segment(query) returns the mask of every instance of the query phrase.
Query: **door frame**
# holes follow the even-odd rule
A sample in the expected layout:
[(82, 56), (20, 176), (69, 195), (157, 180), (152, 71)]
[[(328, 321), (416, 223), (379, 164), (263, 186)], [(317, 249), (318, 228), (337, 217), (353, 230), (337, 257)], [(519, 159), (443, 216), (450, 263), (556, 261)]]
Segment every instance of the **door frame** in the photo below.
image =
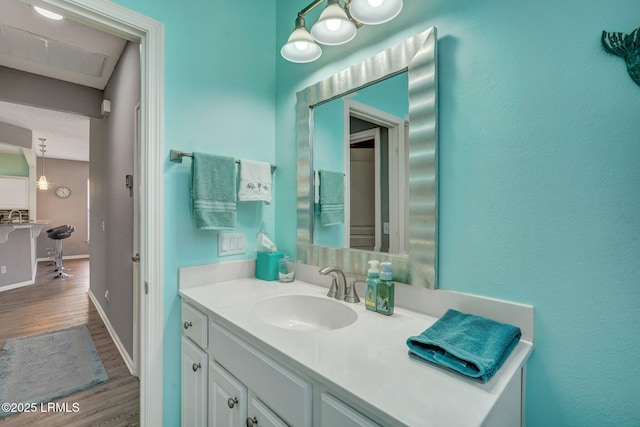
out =
[(369, 105), (356, 101), (349, 97), (344, 97), (343, 103), (344, 141), (350, 141), (350, 116), (355, 117), (388, 129), (389, 190), (389, 221), (390, 225), (389, 244), (389, 253), (400, 254), (407, 254), (406, 238), (408, 224), (400, 220), (406, 218), (408, 202), (408, 184), (405, 192), (396, 191), (399, 187), (399, 182), (404, 182), (407, 166), (402, 159), (406, 158), (408, 152), (406, 146), (408, 141), (405, 129), (406, 120), (405, 119), (375, 108)]
[(163, 169), (164, 123), (164, 25), (158, 21), (106, 0), (22, 0), (27, 3), (47, 8), (82, 23), (141, 45), (141, 97), (140, 156), (139, 160), (140, 174), (140, 217), (145, 220), (140, 224), (139, 235), (141, 258), (139, 268), (140, 274), (139, 281), (144, 287), (144, 294), (139, 302), (140, 334), (140, 417), (141, 425), (159, 426), (163, 425), (163, 273), (162, 269), (163, 249)]

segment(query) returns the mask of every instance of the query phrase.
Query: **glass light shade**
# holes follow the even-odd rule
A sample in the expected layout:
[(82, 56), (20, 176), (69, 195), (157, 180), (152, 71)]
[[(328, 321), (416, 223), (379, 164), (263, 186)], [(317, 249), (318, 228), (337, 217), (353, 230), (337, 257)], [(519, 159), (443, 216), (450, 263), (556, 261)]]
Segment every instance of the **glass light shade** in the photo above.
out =
[(49, 182), (48, 183), (47, 177), (46, 179), (45, 175), (42, 175), (36, 183), (39, 190), (48, 190), (50, 185), (53, 183)]
[(35, 6), (34, 7), (35, 11), (41, 15), (50, 19), (55, 20), (62, 20), (63, 16), (45, 9)]
[(298, 63), (306, 63), (314, 61), (321, 56), (322, 50), (315, 41), (304, 26), (297, 26), (290, 36), (286, 44), (281, 49), (281, 54), (287, 61)]
[(336, 2), (329, 2), (319, 17), (317, 22), (311, 27), (311, 34), (316, 41), (322, 44), (329, 45), (340, 45), (348, 42), (355, 37), (357, 30), (355, 24), (351, 21), (342, 7)]
[(354, 19), (364, 24), (373, 25), (381, 24), (389, 21), (397, 16), (403, 8), (403, 0), (352, 0), (349, 7), (349, 12)]

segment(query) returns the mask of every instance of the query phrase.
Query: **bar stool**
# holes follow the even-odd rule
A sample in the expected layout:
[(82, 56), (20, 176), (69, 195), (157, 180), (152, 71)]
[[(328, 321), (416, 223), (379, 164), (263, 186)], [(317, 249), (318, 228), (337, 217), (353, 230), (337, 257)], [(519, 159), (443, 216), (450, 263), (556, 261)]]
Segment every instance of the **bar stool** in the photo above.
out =
[(64, 273), (63, 260), (62, 241), (71, 236), (72, 232), (75, 231), (75, 227), (70, 225), (63, 225), (49, 230), (47, 230), (47, 236), (51, 239), (55, 241), (54, 261), (56, 267), (54, 272), (58, 273), (53, 278), (62, 278), (71, 277), (72, 275)]

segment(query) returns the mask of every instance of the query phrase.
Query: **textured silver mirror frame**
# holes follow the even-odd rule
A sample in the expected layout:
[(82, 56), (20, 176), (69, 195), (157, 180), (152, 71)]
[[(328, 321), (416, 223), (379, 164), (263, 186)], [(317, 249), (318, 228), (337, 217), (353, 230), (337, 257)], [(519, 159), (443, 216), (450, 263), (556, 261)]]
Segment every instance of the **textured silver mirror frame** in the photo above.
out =
[[(367, 260), (374, 259), (392, 262), (395, 281), (433, 289), (437, 287), (437, 201), (438, 197), (437, 162), (437, 59), (436, 28), (433, 27), (401, 43), (331, 76), (297, 93), (297, 255), (301, 262), (317, 266), (334, 265), (349, 273), (363, 275), (367, 272)], [(327, 247), (312, 244), (313, 222), (313, 173), (312, 168), (313, 108), (312, 107), (408, 70), (409, 118), (409, 161), (410, 167), (409, 190), (409, 256), (351, 249)]]

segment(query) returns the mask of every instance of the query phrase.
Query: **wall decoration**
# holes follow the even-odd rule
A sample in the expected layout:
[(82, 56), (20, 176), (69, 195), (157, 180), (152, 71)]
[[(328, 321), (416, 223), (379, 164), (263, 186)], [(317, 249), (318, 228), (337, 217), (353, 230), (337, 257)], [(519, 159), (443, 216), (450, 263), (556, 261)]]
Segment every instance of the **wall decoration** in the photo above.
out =
[(59, 198), (68, 198), (71, 194), (71, 189), (65, 186), (60, 186), (56, 188), (55, 193)]
[(603, 47), (610, 53), (624, 58), (626, 63), (628, 72), (632, 79), (640, 86), (640, 28), (636, 28), (631, 34), (627, 34), (619, 32), (609, 32), (603, 31), (601, 39)]

